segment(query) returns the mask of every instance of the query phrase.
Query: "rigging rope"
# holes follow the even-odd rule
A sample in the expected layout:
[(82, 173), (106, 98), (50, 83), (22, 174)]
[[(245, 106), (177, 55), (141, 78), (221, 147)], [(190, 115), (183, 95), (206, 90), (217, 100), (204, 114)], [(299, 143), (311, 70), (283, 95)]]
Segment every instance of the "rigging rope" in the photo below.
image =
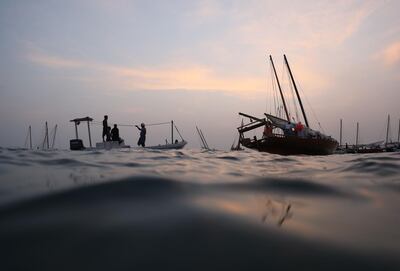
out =
[(301, 93), (302, 96), (305, 97), (305, 98), (307, 105), (311, 110), (311, 112), (313, 116), (317, 122), (319, 127), (322, 131), (324, 134), (325, 132), (325, 131), (321, 124), (320, 123), (320, 122), (314, 110), (314, 109), (308, 99), (307, 96), (303, 90), (302, 86), (301, 86), (298, 81), (298, 83), (299, 89)]
[[(285, 78), (284, 75), (285, 67), (284, 69), (285, 65), (284, 61), (282, 61), (283, 68), (281, 70), (281, 79), (282, 83), (284, 83), (285, 79), (284, 81)], [(289, 121), (291, 117), (292, 118), (291, 108), (290, 107), (289, 103), (287, 103), (287, 109), (289, 117), (289, 119)], [(282, 89), (283, 87), (283, 85), (286, 85), (284, 84), (282, 84)], [(282, 94), (284, 97), (286, 96), (282, 93)], [(285, 99), (286, 101), (288, 100), (286, 99)], [(282, 91), (283, 93), (283, 90)]]
[[(161, 123), (155, 123), (149, 124), (145, 124), (147, 127), (152, 126), (162, 125), (171, 124), (171, 122), (163, 122)], [(118, 126), (123, 127), (136, 127), (136, 125), (136, 124), (121, 124), (116, 123)], [(102, 122), (96, 121), (91, 122), (95, 125), (103, 126)], [(138, 126), (140, 126), (140, 124), (137, 124)]]
[[(184, 140), (178, 129), (176, 125), (174, 123), (174, 126), (176, 130), (181, 138), (182, 142)], [(171, 143), (173, 143), (172, 141)]]

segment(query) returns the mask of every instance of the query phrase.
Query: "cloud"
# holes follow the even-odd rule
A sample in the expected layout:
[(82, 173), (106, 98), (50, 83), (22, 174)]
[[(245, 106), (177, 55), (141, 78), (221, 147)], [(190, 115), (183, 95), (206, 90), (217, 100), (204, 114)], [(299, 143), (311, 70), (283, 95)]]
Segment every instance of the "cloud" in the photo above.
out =
[(74, 60), (63, 58), (56, 56), (47, 55), (36, 50), (32, 51), (31, 51), (27, 54), (27, 58), (32, 62), (44, 66), (54, 68), (81, 68), (85, 66), (87, 66), (87, 64), (81, 61)]
[(265, 80), (256, 76), (234, 76), (226, 74), (219, 74), (209, 67), (198, 65), (189, 64), (177, 66), (166, 65), (162, 67), (151, 67), (139, 68), (106, 64), (67, 58), (44, 53), (43, 51), (36, 50), (28, 53), (28, 60), (33, 63), (42, 66), (53, 69), (72, 70), (78, 70), (85, 74), (89, 71), (90, 77), (77, 77), (76, 79), (89, 83), (102, 85), (106, 82), (108, 87), (112, 86), (114, 89), (133, 90), (174, 90), (203, 91), (221, 91), (240, 94), (242, 95), (251, 92), (261, 92), (265, 87)]
[[(250, 18), (239, 23), (238, 32), (244, 42), (248, 44), (260, 44), (265, 47), (275, 44), (275, 40), (279, 40), (278, 48), (284, 44), (286, 47), (310, 49), (321, 48), (334, 48), (340, 45), (355, 34), (369, 16), (382, 5), (382, 1), (365, 1), (360, 4), (353, 1), (320, 1), (308, 6), (302, 2), (295, 2), (290, 5), (276, 3), (264, 6), (255, 5), (244, 9), (249, 15), (244, 17)], [(280, 12), (271, 12), (276, 10)]]
[(382, 58), (385, 64), (385, 65), (390, 66), (400, 63), (400, 41), (395, 41), (397, 42), (394, 42), (385, 47), (382, 51), (377, 54), (377, 58), (381, 59)]

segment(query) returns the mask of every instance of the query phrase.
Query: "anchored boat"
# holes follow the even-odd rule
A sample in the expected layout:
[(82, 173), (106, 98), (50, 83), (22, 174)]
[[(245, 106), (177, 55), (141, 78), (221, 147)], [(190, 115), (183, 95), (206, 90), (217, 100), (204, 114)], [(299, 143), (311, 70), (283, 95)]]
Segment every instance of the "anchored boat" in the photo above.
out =
[[(90, 124), (93, 120), (93, 118), (89, 117), (85, 117), (83, 118), (76, 118), (69, 121), (74, 123), (75, 127), (75, 132), (76, 138), (70, 140), (70, 149), (73, 150), (81, 150), (102, 149), (106, 149), (106, 150), (119, 148), (130, 148), (130, 146), (129, 145), (125, 145), (124, 140), (118, 141), (112, 141), (100, 142), (96, 143), (96, 148), (92, 147), (92, 142)], [(87, 122), (89, 145), (91, 147), (85, 147), (82, 140), (80, 139), (79, 138), (78, 131), (78, 127), (81, 122)]]
[[(171, 142), (167, 142), (167, 139), (165, 144), (156, 145), (152, 146), (145, 147), (145, 148), (150, 149), (165, 150), (182, 149), (187, 143), (183, 138), (181, 134), (178, 129), (174, 123), (173, 119), (171, 122)], [(180, 137), (181, 141), (180, 141), (177, 139), (176, 138), (174, 142), (174, 129), (175, 129)]]
[[(284, 60), (289, 73), (304, 120), (305, 125), (291, 121), (289, 113), (279, 80), (275, 68), (271, 55), (270, 58), (271, 64), (277, 84), (285, 113), (286, 119), (281, 118), (270, 114), (264, 114), (266, 117), (259, 118), (243, 113), (239, 113), (240, 115), (250, 119), (250, 123), (241, 126), (237, 128), (239, 133), (239, 141), (242, 146), (260, 151), (284, 155), (300, 154), (315, 155), (326, 155), (331, 154), (336, 150), (338, 143), (335, 139), (320, 132), (310, 128), (306, 114), (292, 73), (286, 57), (284, 54)], [(245, 137), (245, 133), (261, 127), (264, 127), (264, 133), (259, 140), (255, 135), (253, 138)]]

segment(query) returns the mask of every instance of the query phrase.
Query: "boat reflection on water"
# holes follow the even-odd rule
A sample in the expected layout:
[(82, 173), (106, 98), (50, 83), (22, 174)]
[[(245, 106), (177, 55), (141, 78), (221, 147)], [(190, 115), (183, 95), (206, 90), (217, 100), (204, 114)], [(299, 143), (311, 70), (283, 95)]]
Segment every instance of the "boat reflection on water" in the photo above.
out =
[(293, 213), (291, 207), (293, 206), (289, 203), (283, 202), (271, 200), (272, 199), (268, 199), (265, 204), (266, 211), (265, 212), (262, 216), (261, 220), (265, 223), (267, 222), (267, 218), (277, 223), (278, 226), (281, 227), (285, 221), (293, 217)]

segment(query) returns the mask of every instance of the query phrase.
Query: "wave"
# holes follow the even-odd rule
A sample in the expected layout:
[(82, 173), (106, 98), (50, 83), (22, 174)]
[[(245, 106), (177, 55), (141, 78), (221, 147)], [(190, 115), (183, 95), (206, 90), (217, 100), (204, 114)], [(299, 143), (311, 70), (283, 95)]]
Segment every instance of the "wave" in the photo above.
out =
[[(0, 209), (0, 251), (2, 258), (0, 265), (3, 270), (20, 269), (36, 269), (45, 270), (66, 269), (122, 270), (143, 269), (224, 269), (241, 270), (265, 268), (284, 270), (398, 270), (400, 263), (397, 258), (377, 253), (370, 253), (342, 247), (326, 241), (308, 238), (270, 227), (266, 227), (258, 222), (246, 219), (234, 212), (229, 212), (198, 204), (199, 199), (213, 200), (223, 198), (226, 192), (215, 194), (221, 186), (188, 183), (169, 179), (152, 177), (131, 177), (122, 180), (84, 187), (44, 196), (22, 202)], [(255, 180), (249, 188), (229, 184), (237, 189), (257, 189), (264, 187), (323, 193), (333, 193), (330, 188), (315, 186), (305, 182), (269, 180)]]

